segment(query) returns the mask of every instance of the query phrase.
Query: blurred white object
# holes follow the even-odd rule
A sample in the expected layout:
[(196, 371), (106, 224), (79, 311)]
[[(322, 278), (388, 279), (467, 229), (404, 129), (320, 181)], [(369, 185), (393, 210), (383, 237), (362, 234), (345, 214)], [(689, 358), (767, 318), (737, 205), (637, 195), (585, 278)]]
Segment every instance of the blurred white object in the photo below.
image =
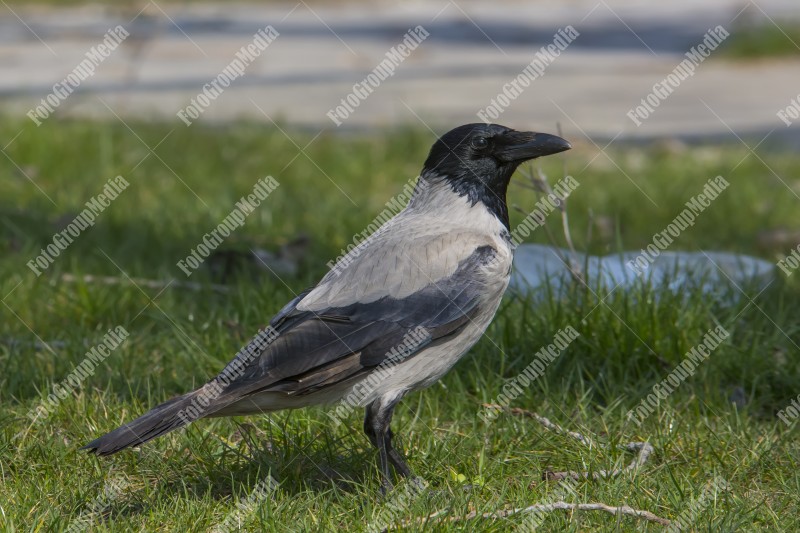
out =
[(674, 293), (697, 290), (707, 294), (718, 295), (723, 292), (728, 298), (743, 295), (742, 291), (757, 285), (760, 289), (774, 279), (775, 264), (753, 257), (723, 252), (663, 252), (640, 274), (626, 264), (639, 256), (640, 252), (624, 252), (600, 257), (571, 252), (565, 249), (535, 244), (523, 244), (516, 249), (510, 288), (519, 294), (537, 294), (542, 287), (558, 295), (577, 281), (571, 276), (564, 258), (568, 258), (593, 291), (603, 286), (606, 291), (619, 287), (625, 289), (647, 286), (657, 289), (665, 289)]

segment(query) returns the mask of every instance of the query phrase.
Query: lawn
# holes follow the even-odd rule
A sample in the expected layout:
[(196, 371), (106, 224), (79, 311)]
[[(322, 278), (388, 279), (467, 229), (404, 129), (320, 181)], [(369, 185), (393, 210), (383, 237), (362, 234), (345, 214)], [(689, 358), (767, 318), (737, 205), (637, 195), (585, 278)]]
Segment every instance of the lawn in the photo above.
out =
[(746, 21), (734, 29), (732, 38), (724, 43), (721, 49), (726, 56), (739, 59), (759, 59), (796, 56), (800, 55), (800, 22), (791, 19), (783, 20), (779, 19), (766, 21)]
[[(799, 531), (800, 455), (796, 430), (775, 416), (800, 394), (800, 283), (782, 274), (762, 292), (744, 285), (739, 299), (649, 291), (574, 290), (564, 298), (507, 299), (483, 339), (438, 385), (408, 397), (395, 412), (394, 429), (415, 473), (429, 484), (421, 495), (402, 484), (386, 498), (380, 497), (376, 455), (361, 431), (360, 412), (336, 427), (321, 408), (257, 417), (202, 421), (137, 449), (104, 459), (86, 455), (77, 447), (152, 407), (207, 380), (295, 294), (315, 282), (346, 246), (418, 172), (433, 138), (429, 131), (389, 130), (362, 136), (314, 135), (245, 123), (217, 127), (51, 120), (40, 126), (8, 118), (0, 126), (6, 157), (0, 157), (0, 390), (0, 531), (59, 531), (80, 526), (93, 531), (191, 531), (233, 526), (235, 530), (296, 531), (365, 530), (383, 520), (415, 530), (507, 531), (539, 524), (542, 530), (660, 531), (662, 526), (637, 518), (592, 511), (554, 511), (546, 514), (445, 521), (555, 501), (628, 505), (671, 520), (681, 517), (699, 531)], [(722, 175), (731, 185), (669, 249), (738, 251), (777, 261), (798, 244), (774, 236), (799, 227), (800, 156), (765, 142), (754, 155), (740, 144), (687, 146), (671, 142), (644, 147), (617, 145), (604, 154), (586, 143), (540, 164), (552, 182), (567, 172), (580, 183), (568, 206), (576, 248), (602, 254), (645, 247), (714, 176)], [(237, 200), (269, 174), (279, 186), (222, 245), (235, 265), (253, 248), (274, 252), (305, 238), (295, 272), (275, 276), (254, 266), (226, 270), (201, 268), (188, 278), (176, 264), (231, 212)], [(559, 331), (572, 326), (580, 335), (510, 404), (593, 438), (592, 447), (547, 429), (519, 412), (503, 412), (490, 423), (477, 416)], [(118, 174), (130, 184), (39, 277), (26, 265)], [(721, 325), (731, 335), (638, 426), (627, 416), (709, 331)], [(129, 335), (78, 386), (37, 421), (28, 416), (86, 357), (108, 331), (121, 325)], [(578, 480), (571, 491), (542, 475), (549, 471), (598, 471), (624, 467), (635, 457), (620, 447), (631, 441), (649, 441), (655, 452), (643, 466), (606, 479)], [(514, 186), (510, 201), (528, 212), (537, 200), (532, 191)], [(547, 221), (558, 235), (561, 221), (554, 214)], [(548, 242), (541, 228), (528, 241)], [(414, 521), (441, 510), (426, 526)], [(524, 217), (514, 212), (512, 227)]]

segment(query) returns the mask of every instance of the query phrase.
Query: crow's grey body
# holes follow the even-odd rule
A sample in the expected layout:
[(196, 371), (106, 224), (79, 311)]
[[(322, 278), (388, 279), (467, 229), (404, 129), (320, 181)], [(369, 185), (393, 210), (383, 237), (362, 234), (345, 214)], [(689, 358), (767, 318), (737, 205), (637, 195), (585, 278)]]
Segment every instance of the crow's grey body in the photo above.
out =
[[(335, 266), (315, 288), (296, 303), (289, 317), (303, 314), (331, 337), (325, 351), (316, 361), (329, 365), (339, 360), (341, 374), (351, 374), (352, 378), (308, 391), (300, 382), (282, 381), (275, 393), (268, 388), (248, 395), (216, 412), (218, 416), (250, 414), (267, 411), (332, 403), (348, 395), (357, 386), (361, 400), (363, 405), (384, 396), (396, 396), (428, 386), (440, 378), (481, 336), (491, 320), (508, 285), (512, 259), (512, 251), (506, 227), (480, 204), (470, 205), (466, 198), (457, 196), (442, 178), (427, 177), (427, 187), (419, 188), (406, 209), (385, 224), (372, 239), (340, 261), (345, 267)], [(425, 328), (433, 338), (397, 363), (388, 367), (388, 377), (373, 387), (362, 387), (360, 382), (368, 379), (370, 371), (385, 362), (394, 348), (403, 344), (403, 339), (420, 327)], [(292, 353), (274, 351), (274, 358), (257, 361), (243, 377), (265, 386), (271, 369), (281, 364), (274, 359), (294, 357)], [(316, 376), (311, 368), (304, 376), (306, 382), (313, 382)], [(339, 317), (334, 325), (327, 317)], [(291, 330), (280, 335), (294, 335)]]
[(509, 179), (521, 161), (569, 149), (567, 141), (550, 135), (519, 132), (498, 125), (470, 124), (450, 131), (433, 146), (408, 206), (337, 263), (316, 286), (293, 299), (271, 320), (268, 344), (261, 333), (215, 378), (199, 389), (169, 401), (84, 446), (102, 456), (148, 441), (202, 417), (245, 415), (318, 404), (330, 404), (357, 392), (358, 402), (366, 407), (365, 433), (379, 451), (383, 488), (390, 487), (389, 463), (402, 475), (410, 475), (410, 470), (392, 444), (389, 426), (395, 404), (407, 393), (431, 385), (445, 374), (481, 337), (493, 317), (509, 282), (513, 255), (505, 196)]

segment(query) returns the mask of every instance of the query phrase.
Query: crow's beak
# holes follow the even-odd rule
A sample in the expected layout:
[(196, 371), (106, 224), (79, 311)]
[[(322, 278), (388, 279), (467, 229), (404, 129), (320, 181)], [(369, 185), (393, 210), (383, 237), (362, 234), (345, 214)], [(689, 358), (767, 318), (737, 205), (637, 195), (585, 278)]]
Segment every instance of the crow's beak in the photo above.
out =
[(565, 151), (571, 148), (570, 143), (560, 137), (544, 133), (510, 131), (495, 138), (496, 144), (494, 155), (500, 160), (506, 163), (520, 163), (532, 159)]

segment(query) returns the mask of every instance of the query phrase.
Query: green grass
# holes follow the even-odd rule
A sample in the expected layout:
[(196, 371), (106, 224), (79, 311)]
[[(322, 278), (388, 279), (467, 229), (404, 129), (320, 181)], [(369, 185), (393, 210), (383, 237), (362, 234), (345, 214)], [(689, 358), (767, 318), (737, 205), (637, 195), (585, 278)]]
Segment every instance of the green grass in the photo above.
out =
[(792, 20), (779, 20), (774, 22), (766, 21), (757, 23), (743, 24), (733, 29), (730, 36), (722, 45), (720, 49), (726, 57), (752, 59), (796, 56), (800, 55), (800, 22)]
[[(76, 448), (154, 405), (207, 380), (294, 294), (318, 280), (331, 260), (418, 171), (432, 138), (428, 132), (396, 130), (360, 137), (319, 136), (299, 158), (294, 144), (278, 131), (249, 123), (213, 128), (131, 123), (138, 137), (118, 123), (48, 121), (42, 127), (4, 119), (0, 132), (8, 157), (0, 157), (0, 372), (0, 530), (59, 531), (91, 507), (108, 481), (124, 480), (125, 488), (92, 518), (91, 531), (204, 531), (223, 521), (269, 473), (280, 483), (276, 491), (244, 518), (244, 530), (289, 531), (363, 530), (389, 507), (378, 495), (376, 455), (361, 432), (360, 414), (335, 428), (320, 408), (260, 417), (205, 421), (113, 458), (87, 456)], [(800, 296), (795, 276), (775, 282), (751, 304), (744, 300), (732, 305), (705, 296), (614, 292), (602, 302), (578, 288), (566, 298), (546, 297), (538, 303), (508, 300), (480, 343), (436, 386), (406, 398), (396, 412), (394, 428), (415, 472), (430, 482), (432, 492), (417, 499), (397, 518), (410, 520), (444, 508), (454, 517), (546, 502), (558, 492), (557, 484), (541, 480), (546, 470), (597, 470), (623, 466), (632, 459), (616, 445), (646, 438), (657, 452), (640, 470), (603, 481), (581, 481), (568, 501), (628, 505), (673, 519), (692, 506), (715, 475), (726, 479), (731, 490), (709, 496), (694, 521), (697, 531), (798, 531), (799, 449), (796, 432), (774, 416), (800, 393)], [(568, 203), (576, 246), (600, 253), (644, 247), (714, 175), (722, 175), (732, 184), (671, 249), (735, 250), (776, 260), (790, 249), (765, 249), (758, 244), (762, 230), (800, 225), (798, 201), (772, 172), (796, 190), (800, 179), (800, 156), (759, 148), (759, 158), (738, 147), (703, 146), (685, 150), (626, 147), (609, 153), (615, 164), (589, 146), (580, 146), (565, 155), (541, 161), (552, 181), (562, 173), (562, 162), (581, 184)], [(171, 287), (162, 291), (125, 284), (64, 283), (62, 274), (187, 280), (175, 264), (228, 214), (236, 200), (269, 173), (281, 186), (222, 247), (275, 249), (304, 232), (311, 242), (296, 276), (229, 279), (230, 294)], [(558, 331), (570, 325), (582, 334), (511, 406), (536, 411), (607, 446), (591, 448), (546, 430), (529, 419), (504, 414), (488, 425), (476, 416)], [(132, 184), (40, 278), (24, 266), (111, 176), (122, 175)], [(731, 337), (638, 428), (625, 415), (718, 323), (730, 331)], [(131, 334), (45, 421), (31, 423), (26, 414), (81, 362), (108, 329), (122, 324)], [(542, 531), (658, 531), (661, 526), (604, 513), (559, 511), (545, 515)], [(515, 517), (426, 528), (509, 531), (526, 520)], [(535, 202), (531, 192), (515, 187), (511, 200), (524, 208)], [(294, 141), (304, 147), (311, 136), (291, 131)], [(218, 281), (199, 271), (189, 281)], [(540, 229), (530, 240), (547, 242)], [(596, 222), (589, 241), (590, 210)]]

